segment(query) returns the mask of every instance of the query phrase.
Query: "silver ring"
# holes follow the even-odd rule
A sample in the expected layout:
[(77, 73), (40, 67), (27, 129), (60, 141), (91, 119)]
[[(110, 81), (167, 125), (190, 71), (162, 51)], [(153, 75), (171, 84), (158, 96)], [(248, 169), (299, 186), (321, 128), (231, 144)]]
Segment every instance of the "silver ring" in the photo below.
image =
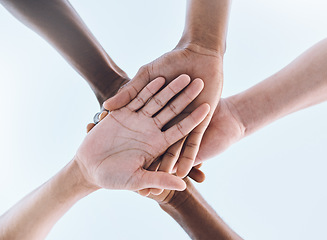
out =
[(105, 111), (107, 111), (109, 115), (110, 111), (109, 110), (103, 109), (101, 111), (96, 113), (93, 118), (93, 121), (95, 125), (99, 123), (100, 121), (100, 119), (99, 118), (101, 113)]

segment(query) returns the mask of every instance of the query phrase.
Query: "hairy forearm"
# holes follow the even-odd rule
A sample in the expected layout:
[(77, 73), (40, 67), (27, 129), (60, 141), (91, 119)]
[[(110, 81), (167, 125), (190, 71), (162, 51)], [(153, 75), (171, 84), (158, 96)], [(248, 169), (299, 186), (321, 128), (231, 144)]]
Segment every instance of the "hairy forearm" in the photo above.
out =
[(282, 117), (299, 110), (322, 102), (327, 100), (327, 40), (325, 39), (308, 50), (283, 69), (277, 73), (244, 92), (229, 98), (229, 99), (237, 109), (239, 121), (243, 124), (245, 131), (245, 136), (250, 134), (268, 124)]
[(85, 181), (80, 173), (78, 165), (73, 160), (66, 166), (60, 172), (48, 181), (28, 195), (0, 217), (0, 239), (8, 239), (12, 240), (19, 239), (29, 240), (44, 239), (56, 222), (79, 200), (90, 193), (96, 190), (96, 188), (89, 186), (84, 183)]
[(124, 72), (118, 68), (89, 30), (77, 13), (67, 0), (53, 0), (49, 1), (37, 0), (0, 0), (4, 7), (23, 23), (39, 34), (55, 47), (58, 51), (88, 82), (95, 93), (100, 103), (116, 93), (121, 84), (122, 78), (127, 78)]
[(192, 184), (188, 182), (186, 191), (180, 192), (175, 192), (175, 193), (172, 199), (169, 203), (161, 203), (160, 207), (178, 222), (180, 225), (188, 234), (192, 239), (222, 239), (220, 240), (229, 239), (227, 240), (235, 239), (243, 239), (237, 235), (216, 213), (211, 207), (202, 197), (197, 191)]
[(226, 38), (228, 25), (228, 21), (231, 2), (231, 0), (188, 0), (187, 5), (187, 13), (186, 17), (185, 26), (182, 38), (179, 44), (194, 44), (209, 50), (216, 52), (220, 54), (224, 54), (226, 46)]

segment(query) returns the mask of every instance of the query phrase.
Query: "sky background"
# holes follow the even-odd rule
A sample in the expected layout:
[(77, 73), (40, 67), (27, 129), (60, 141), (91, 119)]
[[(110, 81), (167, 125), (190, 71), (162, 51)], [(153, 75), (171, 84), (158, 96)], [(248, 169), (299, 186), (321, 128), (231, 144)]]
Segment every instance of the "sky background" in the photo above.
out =
[[(326, 151), (327, 135), (327, 104), (324, 103), (285, 117), (235, 144), (222, 154), (206, 162), (202, 168), (207, 176), (205, 183), (195, 185), (205, 198), (223, 219), (243, 238), (256, 240), (291, 239), (326, 239), (327, 194), (326, 190), (327, 174), (327, 155)], [(16, 20), (1, 5), (0, 10), (0, 127), (0, 215), (20, 199), (59, 171), (74, 155), (85, 134), (85, 127), (98, 109), (98, 104), (91, 90), (85, 82), (48, 43)], [(237, 93), (252, 86), (279, 70), (312, 45), (326, 37), (327, 5), (324, 0), (277, 0), (273, 1), (251, 0), (246, 1), (236, 0), (232, 3), (224, 68), (224, 81), (223, 98)], [(183, 30), (185, 14), (185, 1), (167, 0), (163, 1), (101, 0), (96, 1), (72, 0), (72, 4), (97, 38), (116, 63), (132, 77), (140, 67), (172, 49), (178, 41)], [(186, 234), (173, 219), (160, 209), (156, 202), (139, 196), (133, 192), (101, 190), (78, 202), (54, 227), (47, 239), (189, 239)]]

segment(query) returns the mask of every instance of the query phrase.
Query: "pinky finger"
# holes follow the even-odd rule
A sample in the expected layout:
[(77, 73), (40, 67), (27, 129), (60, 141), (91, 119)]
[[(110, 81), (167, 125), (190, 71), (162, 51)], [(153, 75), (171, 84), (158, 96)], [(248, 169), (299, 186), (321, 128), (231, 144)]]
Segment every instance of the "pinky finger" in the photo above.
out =
[(180, 178), (171, 174), (163, 172), (154, 172), (145, 170), (144, 169), (142, 173), (142, 177), (140, 180), (138, 184), (138, 188), (140, 189), (149, 188), (155, 188), (173, 190), (183, 191), (186, 187), (186, 183)]

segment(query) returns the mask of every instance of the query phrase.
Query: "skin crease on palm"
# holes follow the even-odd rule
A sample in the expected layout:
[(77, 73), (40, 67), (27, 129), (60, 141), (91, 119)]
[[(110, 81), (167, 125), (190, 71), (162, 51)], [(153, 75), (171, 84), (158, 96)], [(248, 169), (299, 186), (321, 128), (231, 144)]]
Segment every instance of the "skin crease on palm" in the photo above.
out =
[[(162, 90), (158, 94), (154, 95), (165, 83), (164, 78), (157, 78), (149, 84), (140, 92), (136, 98), (123, 108), (114, 111), (93, 129), (87, 136), (77, 152), (76, 157), (77, 161), (90, 181), (99, 187), (107, 188), (137, 190), (144, 188), (148, 184), (153, 185), (153, 187), (167, 185), (169, 189), (177, 189), (182, 190), (186, 187), (184, 181), (180, 178), (167, 173), (147, 171), (145, 169), (172, 144), (185, 136), (206, 117), (210, 109), (209, 104), (203, 104), (194, 111), (187, 117), (167, 130), (161, 131), (164, 125), (183, 110), (203, 89), (203, 82), (199, 79), (190, 83), (190, 79), (187, 75), (182, 75), (168, 85)], [(179, 92), (181, 93), (165, 107), (166, 103)], [(106, 184), (110, 182), (110, 187)]]

